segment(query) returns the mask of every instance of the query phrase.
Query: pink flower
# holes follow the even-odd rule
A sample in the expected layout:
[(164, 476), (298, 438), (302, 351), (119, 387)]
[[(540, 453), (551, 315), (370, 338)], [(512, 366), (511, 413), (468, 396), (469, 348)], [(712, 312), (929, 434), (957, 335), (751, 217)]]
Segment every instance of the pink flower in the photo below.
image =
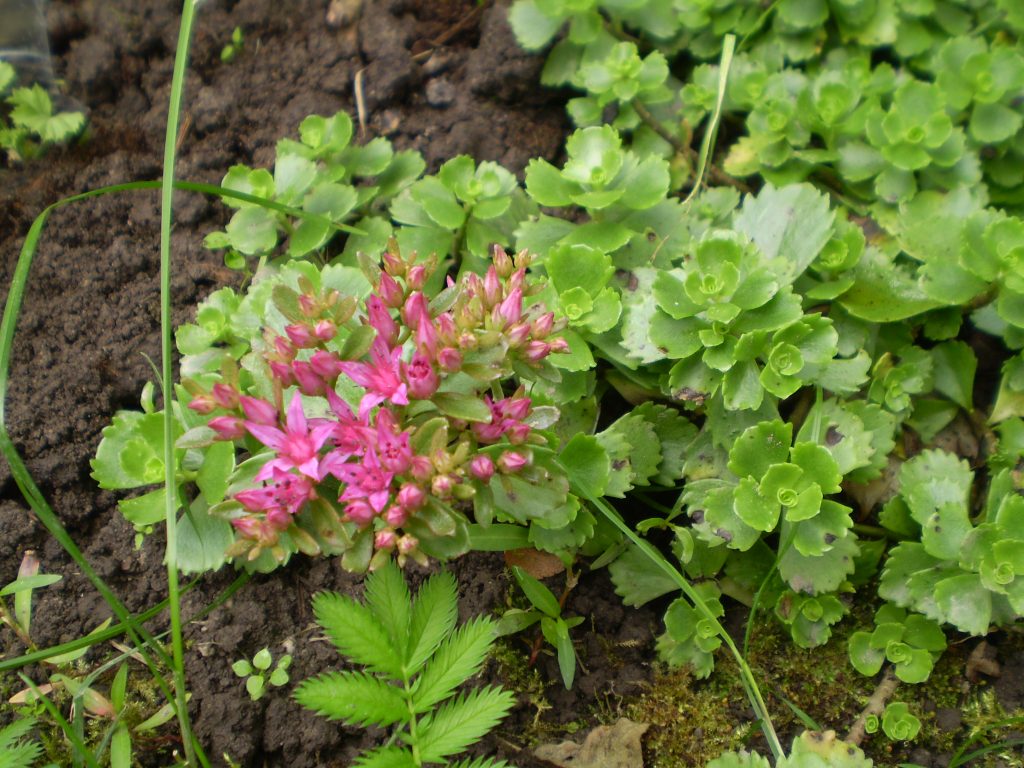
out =
[(349, 501), (355, 499), (365, 499), (375, 512), (381, 512), (387, 505), (390, 495), (390, 485), (393, 478), (393, 473), (386, 471), (381, 465), (375, 452), (369, 449), (363, 456), (359, 463), (348, 463), (338, 468), (336, 472), (331, 473), (347, 485), (338, 500)]
[(428, 315), (423, 315), (416, 331), (416, 346), (418, 351), (433, 359), (437, 353), (438, 336), (434, 324)]
[(380, 463), (384, 468), (395, 474), (400, 474), (408, 470), (412, 462), (412, 454), (408, 432), (398, 432), (397, 420), (392, 412), (385, 408), (381, 408), (377, 414), (377, 444), (376, 448)]
[(371, 355), (372, 363), (342, 361), (341, 366), (343, 371), (355, 382), (367, 390), (359, 406), (359, 418), (365, 418), (371, 408), (387, 400), (396, 405), (408, 405), (407, 386), (400, 376), (400, 362), (401, 348), (389, 350), (384, 340), (378, 337), (374, 341)]
[(407, 384), (409, 396), (415, 399), (429, 399), (436, 392), (440, 382), (438, 376), (426, 355), (420, 352), (415, 352), (410, 363), (402, 365)]
[(366, 301), (367, 317), (368, 324), (377, 331), (377, 338), (384, 340), (388, 348), (393, 347), (398, 339), (399, 327), (396, 321), (391, 316), (387, 308), (380, 298), (372, 294)]
[(265, 512), (267, 522), (277, 530), (284, 530), (290, 525), (293, 517), (298, 514), (306, 503), (316, 497), (316, 492), (308, 477), (291, 473), (275, 467), (271, 472), (272, 482), (261, 487), (244, 490), (235, 494), (234, 498), (251, 512)]
[(484, 482), (488, 482), (493, 475), (495, 471), (494, 463), (489, 456), (481, 454), (474, 457), (470, 463), (470, 472), (478, 479)]
[(274, 469), (287, 469), (296, 468), (302, 474), (318, 481), (323, 477), (319, 467), (319, 451), (336, 426), (330, 421), (319, 421), (311, 426), (307, 421), (303, 411), (301, 396), (297, 393), (293, 395), (287, 414), (285, 430), (270, 426), (249, 421), (244, 422), (247, 430), (262, 443), (276, 451), (277, 456), (267, 463), (256, 476), (256, 480), (262, 480), (272, 476)]
[(217, 433), (220, 439), (227, 440), (238, 440), (245, 436), (245, 422), (237, 416), (220, 416), (209, 420), (206, 424)]
[(278, 426), (278, 412), (276, 406), (265, 400), (248, 396), (241, 396), (240, 401), (247, 420), (254, 423), (270, 426)]

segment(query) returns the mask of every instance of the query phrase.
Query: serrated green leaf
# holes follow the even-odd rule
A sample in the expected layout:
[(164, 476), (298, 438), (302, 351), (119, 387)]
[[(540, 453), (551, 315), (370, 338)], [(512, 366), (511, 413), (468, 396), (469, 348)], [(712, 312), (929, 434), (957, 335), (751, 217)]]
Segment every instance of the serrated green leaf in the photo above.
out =
[(419, 748), (421, 759), (425, 762), (438, 762), (448, 756), (463, 751), (489, 731), (503, 718), (515, 703), (515, 697), (510, 692), (491, 687), (474, 690), (442, 705), (430, 716), (422, 721), (419, 730)]
[(395, 679), (402, 678), (402, 656), (391, 645), (389, 634), (374, 613), (366, 606), (349, 597), (329, 592), (321, 592), (314, 597), (313, 608), (317, 621), (324, 629), (341, 654), (372, 671), (389, 675)]
[(389, 636), (391, 646), (404, 661), (406, 657), (407, 647), (411, 626), (412, 600), (401, 571), (392, 560), (383, 566), (373, 571), (365, 580), (365, 593), (366, 605), (377, 619)]
[(495, 622), (488, 617), (477, 617), (462, 625), (447, 637), (428, 661), (416, 683), (412, 699), (412, 705), (416, 713), (428, 712), (439, 702), (451, 696), (457, 687), (479, 672), (495, 636)]
[(406, 668), (409, 675), (418, 674), (427, 660), (437, 649), (445, 637), (449, 636), (455, 626), (457, 615), (457, 590), (454, 577), (448, 572), (444, 571), (429, 578), (419, 589), (414, 600), (410, 622)]
[(299, 704), (332, 720), (341, 720), (347, 724), (365, 727), (370, 725), (385, 726), (404, 722), (410, 717), (405, 700), (400, 690), (384, 681), (359, 671), (325, 673), (301, 682), (296, 689), (294, 695)]

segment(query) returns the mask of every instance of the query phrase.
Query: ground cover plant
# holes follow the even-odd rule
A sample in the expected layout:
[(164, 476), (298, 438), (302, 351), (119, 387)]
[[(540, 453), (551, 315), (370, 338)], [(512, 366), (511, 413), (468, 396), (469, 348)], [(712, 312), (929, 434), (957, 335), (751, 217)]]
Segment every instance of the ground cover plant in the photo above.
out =
[[(291, 674), (298, 703), (348, 723), (396, 726), (390, 740), (371, 739), (346, 759), (360, 765), (421, 765), (454, 759), (501, 719), (512, 699), (494, 687), (448, 697), (479, 669), (493, 633), (485, 618), (454, 632), (454, 581), (433, 575), (412, 604), (398, 570), (456, 565), (471, 552), (505, 552), (515, 567), (499, 632), (524, 635), (527, 664), (550, 655), (557, 685), (572, 689), (591, 661), (578, 645), (588, 623), (600, 635), (602, 618), (570, 610), (580, 575), (604, 572), (628, 610), (652, 605), (658, 662), (702, 680), (729, 673), (753, 718), (693, 765), (920, 765), (912, 746), (929, 717), (926, 691), (949, 649), (981, 637), (1012, 638), (1024, 610), (1024, 523), (1020, 471), (1024, 450), (1024, 332), (1019, 168), (1024, 80), (1020, 15), (1006, 2), (911, 4), (892, 9), (823, 3), (729, 4), (703, 8), (656, 3), (519, 1), (492, 9), (525, 49), (546, 55), (540, 82), (577, 89), (562, 153), (527, 161), (522, 174), (469, 154), (433, 159), (365, 131), (346, 111), (306, 116), (259, 161), (217, 169), (220, 185), (177, 182), (173, 173), (193, 6), (186, 4), (166, 127), (162, 227), (162, 364), (160, 376), (104, 427), (89, 472), (101, 489), (120, 492), (121, 536), (142, 552), (165, 547), (171, 652), (113, 595), (53, 514), (3, 431), (14, 476), (37, 516), (101, 591), (120, 623), (68, 647), (38, 650), (27, 624), (35, 574), (18, 574), (3, 621), (30, 651), (4, 667), (20, 667), (130, 633), (125, 657), (24, 682), (27, 716), (59, 723), (70, 761), (126, 766), (156, 717), (179, 722), (181, 762), (212, 764), (190, 718), (179, 576), (239, 571), (229, 593), (279, 581), (308, 557), (366, 576), (367, 607), (352, 598), (319, 596), (313, 609), (335, 646), (368, 671), (321, 674), (334, 660)], [(219, 198), (227, 208), (221, 226), (199, 233), (225, 278), (173, 330), (170, 309), (171, 192), (175, 185)], [(827, 719), (779, 693), (751, 662), (759, 642), (770, 633), (787, 637), (778, 654), (831, 648), (871, 695)], [(255, 645), (233, 657), (252, 699), (275, 698), (268, 637), (254, 624)], [(4, 314), (3, 371), (44, 214), (30, 232)], [(1014, 750), (1013, 715), (960, 735), (959, 761), (980, 732), (989, 734), (974, 759)], [(422, 599), (438, 656), (400, 663), (402, 626), (416, 626)], [(328, 688), (373, 688), (394, 708), (338, 710), (328, 702)], [(476, 649), (426, 703), (421, 689), (460, 642)], [(149, 668), (152, 696), (129, 711), (126, 657)], [(390, 640), (370, 649), (344, 637), (346, 625), (360, 622)], [(466, 759), (458, 765), (531, 764), (522, 750)], [(566, 571), (562, 596), (538, 580)], [(780, 730), (788, 708), (802, 725)]]

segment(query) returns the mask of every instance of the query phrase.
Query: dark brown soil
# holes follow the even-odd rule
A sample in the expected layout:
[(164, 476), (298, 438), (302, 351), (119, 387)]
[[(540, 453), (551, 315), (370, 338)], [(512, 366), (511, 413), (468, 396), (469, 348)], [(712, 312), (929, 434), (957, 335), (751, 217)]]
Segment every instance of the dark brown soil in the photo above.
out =
[[(180, 178), (216, 183), (233, 163), (270, 165), (277, 139), (293, 133), (303, 116), (345, 109), (355, 115), (354, 79), (361, 71), (367, 138), (385, 134), (400, 148), (418, 148), (433, 169), (458, 153), (500, 162), (518, 174), (531, 157), (556, 158), (566, 129), (562, 99), (539, 86), (540, 60), (519, 51), (504, 20), (505, 4), (479, 6), (471, 0), (367, 0), (359, 21), (335, 29), (325, 22), (328, 0), (209, 0), (201, 5), (194, 42), (177, 172)], [(34, 264), (16, 339), (7, 409), (10, 432), (37, 483), (93, 566), (133, 611), (142, 611), (167, 595), (161, 538), (155, 534), (136, 552), (131, 528), (116, 510), (116, 495), (96, 490), (88, 468), (103, 429), (117, 409), (133, 408), (159, 354), (158, 201), (155, 191), (104, 196), (61, 209), (52, 216)], [(0, 286), (7, 291), (24, 235), (36, 215), (50, 202), (99, 186), (159, 177), (180, 4), (149, 0), (55, 0), (50, 7), (51, 37), (68, 93), (91, 110), (90, 140), (23, 168), (0, 169)], [(311, 620), (310, 597), (320, 589), (358, 591), (358, 583), (334, 562), (297, 559), (279, 573), (254, 579), (226, 605), (187, 629), (187, 667), (194, 727), (215, 765), (227, 755), (242, 766), (346, 766), (381, 734), (341, 728), (298, 708), (285, 686), (251, 702), (229, 665), (267, 645), (276, 656), (291, 649), (293, 681), (337, 665), (337, 657)], [(539, 668), (550, 710), (540, 712), (536, 698), (523, 691), (516, 712), (483, 747), (526, 768), (539, 764), (517, 751), (538, 714), (554, 733), (563, 724), (589, 728), (599, 713), (612, 714), (621, 697), (638, 693), (650, 679), (657, 613), (623, 608), (603, 573), (585, 573), (568, 609), (588, 619), (574, 634), (583, 667), (571, 692), (561, 686), (553, 657), (541, 655)], [(45, 572), (64, 574), (63, 582), (38, 593), (32, 633), (41, 647), (77, 638), (110, 615), (105, 603), (33, 516), (3, 462), (0, 466), (0, 585), (13, 579), (24, 551), (36, 549)], [(176, 201), (173, 290), (175, 323), (188, 321), (197, 302), (215, 288), (239, 281), (217, 254), (202, 248), (203, 235), (226, 221), (221, 205), (184, 193)], [(473, 555), (453, 564), (460, 581), (464, 617), (504, 606), (509, 589), (500, 557)], [(224, 572), (207, 576), (184, 600), (186, 616), (206, 606), (234, 577)], [(218, 54), (236, 25), (245, 31), (245, 50), (233, 63), (223, 65)], [(1024, 674), (1002, 679), (1009, 706), (1021, 701)], [(168, 765), (168, 752), (154, 741), (142, 764)], [(23, 650), (6, 629), (0, 635), (5, 657)]]

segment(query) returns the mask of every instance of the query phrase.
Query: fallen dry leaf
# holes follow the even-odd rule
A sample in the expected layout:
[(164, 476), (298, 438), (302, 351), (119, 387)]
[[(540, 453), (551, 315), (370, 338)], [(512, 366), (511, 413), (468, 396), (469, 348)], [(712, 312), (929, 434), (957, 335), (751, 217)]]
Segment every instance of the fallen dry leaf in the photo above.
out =
[(541, 745), (534, 750), (536, 756), (562, 768), (641, 768), (643, 764), (641, 738), (649, 727), (649, 723), (637, 723), (621, 717), (613, 726), (600, 726), (593, 729), (587, 736), (582, 745), (569, 741), (559, 744)]
[(553, 554), (542, 552), (532, 548), (520, 548), (522, 549), (509, 550), (505, 552), (505, 560), (510, 567), (517, 566), (521, 568), (527, 573), (537, 579), (544, 579), (562, 573), (565, 569), (563, 562)]

